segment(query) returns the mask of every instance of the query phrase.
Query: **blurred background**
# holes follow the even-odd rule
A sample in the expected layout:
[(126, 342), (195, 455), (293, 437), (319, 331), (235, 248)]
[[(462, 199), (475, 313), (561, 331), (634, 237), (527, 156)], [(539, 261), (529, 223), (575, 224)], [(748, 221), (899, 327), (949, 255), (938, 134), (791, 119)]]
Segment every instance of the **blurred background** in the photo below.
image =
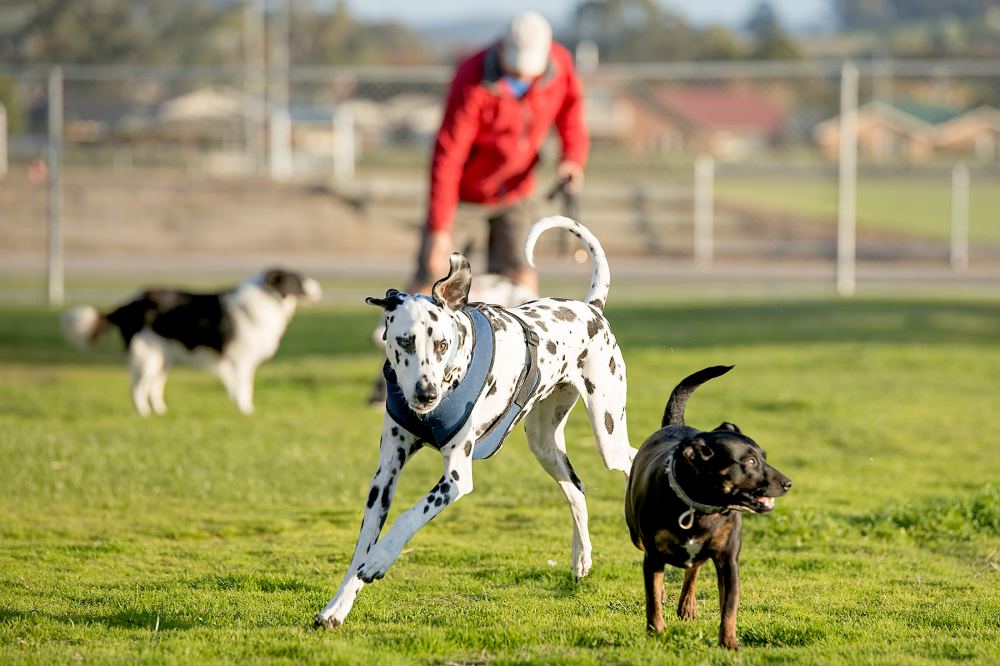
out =
[[(1000, 282), (1000, 7), (996, 0), (574, 0), (399, 3), (379, 0), (4, 0), (0, 10), (0, 301), (53, 303), (90, 297), (109, 286), (170, 276), (173, 284), (217, 282), (278, 263), (345, 283), (400, 286), (408, 276), (426, 205), (429, 156), (454, 64), (497, 38), (512, 11), (533, 8), (551, 20), (558, 40), (575, 52), (584, 84), (592, 150), (578, 215), (604, 242), (618, 280), (650, 290), (702, 283), (724, 291), (818, 288), (850, 295), (858, 284), (923, 290), (956, 284), (989, 291)], [(558, 238), (550, 238), (542, 273), (573, 279), (581, 271)], [(553, 139), (538, 171), (540, 197), (553, 181), (558, 142)], [(457, 229), (459, 244), (478, 241), (480, 253), (482, 228)], [(356, 298), (347, 286), (327, 299)], [(559, 211), (559, 202), (541, 202), (541, 212)]]

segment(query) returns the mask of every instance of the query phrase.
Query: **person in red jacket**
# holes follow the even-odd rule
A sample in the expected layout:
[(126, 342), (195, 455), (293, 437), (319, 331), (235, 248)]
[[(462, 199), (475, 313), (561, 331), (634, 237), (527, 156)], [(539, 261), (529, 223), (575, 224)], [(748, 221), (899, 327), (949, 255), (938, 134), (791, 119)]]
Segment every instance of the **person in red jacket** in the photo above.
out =
[(409, 292), (428, 292), (433, 280), (447, 275), (452, 244), (451, 231), (459, 203), (477, 204), (490, 224), (488, 272), (501, 274), (537, 293), (537, 276), (523, 261), (521, 245), (529, 225), (534, 222), (531, 199), (535, 184), (533, 173), (540, 147), (554, 125), (560, 138), (562, 150), (556, 176), (572, 191), (580, 191), (590, 140), (584, 123), (581, 85), (568, 50), (552, 40), (551, 26), (539, 13), (528, 11), (513, 17), (501, 40), (460, 63), (450, 87), (443, 117), (433, 150), (428, 211), (415, 275)]

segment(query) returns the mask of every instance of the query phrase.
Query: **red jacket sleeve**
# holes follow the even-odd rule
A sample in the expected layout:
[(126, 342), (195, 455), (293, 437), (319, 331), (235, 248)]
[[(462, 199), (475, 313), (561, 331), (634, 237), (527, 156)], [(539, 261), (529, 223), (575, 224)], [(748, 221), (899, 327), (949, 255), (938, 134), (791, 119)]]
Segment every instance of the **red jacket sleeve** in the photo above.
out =
[(479, 77), (472, 62), (467, 60), (458, 70), (450, 88), (441, 125), (437, 135), (432, 156), (429, 204), (427, 228), (432, 231), (445, 231), (451, 228), (459, 198), (459, 189), (463, 168), (468, 157), (472, 143), (478, 131), (479, 117), (479, 98), (475, 90)]
[(589, 135), (585, 124), (582, 86), (573, 66), (572, 56), (562, 47), (554, 44), (553, 56), (556, 56), (558, 46), (560, 68), (566, 77), (566, 95), (554, 121), (562, 143), (562, 160), (568, 160), (585, 167), (589, 149)]

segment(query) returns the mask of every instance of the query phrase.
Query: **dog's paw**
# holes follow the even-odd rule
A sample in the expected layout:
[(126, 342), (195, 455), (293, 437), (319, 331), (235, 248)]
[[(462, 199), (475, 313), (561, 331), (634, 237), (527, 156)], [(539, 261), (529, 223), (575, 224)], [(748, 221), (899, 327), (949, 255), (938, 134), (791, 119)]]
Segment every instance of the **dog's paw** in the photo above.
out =
[(578, 582), (589, 574), (592, 566), (592, 562), (589, 558), (579, 557), (574, 564), (574, 579)]
[(387, 552), (385, 548), (376, 545), (365, 557), (365, 559), (358, 568), (358, 578), (366, 583), (370, 583), (376, 580), (383, 578), (389, 567), (395, 559), (391, 553)]
[(324, 618), (321, 614), (317, 614), (314, 616), (313, 629), (331, 629), (342, 625), (342, 621), (337, 619), (334, 617)]

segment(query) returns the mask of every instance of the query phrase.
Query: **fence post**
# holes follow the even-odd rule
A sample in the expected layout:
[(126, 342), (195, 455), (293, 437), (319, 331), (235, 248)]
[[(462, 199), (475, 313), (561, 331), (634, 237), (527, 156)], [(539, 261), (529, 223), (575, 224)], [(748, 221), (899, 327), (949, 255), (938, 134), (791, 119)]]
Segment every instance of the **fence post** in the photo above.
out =
[(270, 121), (270, 174), (273, 179), (282, 180), (289, 178), (292, 172), (291, 121), (289, 110), (289, 101), (290, 17), (291, 11), (290, 0), (279, 0), (279, 7), (271, 13), (270, 22), (269, 39), (271, 63), (269, 68), (271, 79), (269, 87), (269, 101), (271, 106)]
[(694, 223), (694, 241), (693, 245), (695, 265), (700, 268), (707, 268), (712, 264), (714, 253), (714, 183), (715, 167), (714, 160), (710, 155), (705, 154), (697, 156), (695, 162)]
[(245, 156), (252, 173), (261, 173), (264, 153), (262, 142), (266, 129), (266, 68), (264, 12), (264, 0), (246, 0), (243, 10), (243, 132)]
[(4, 105), (0, 102), (0, 180), (6, 176), (8, 169), (7, 131), (7, 118), (6, 109)]
[(61, 218), (62, 206), (61, 173), (63, 125), (63, 73), (61, 68), (57, 66), (49, 69), (48, 82), (48, 117), (47, 214), (47, 297), (49, 305), (61, 305), (64, 299), (64, 275)]
[(353, 114), (349, 108), (341, 106), (336, 111), (333, 118), (334, 144), (334, 178), (337, 183), (344, 183), (354, 178), (356, 161), (355, 146), (355, 136)]
[(857, 171), (857, 136), (858, 68), (851, 62), (844, 62), (841, 71), (839, 142), (837, 258), (836, 285), (838, 294), (844, 298), (854, 295), (856, 285), (855, 270), (856, 248), (856, 193)]
[(963, 163), (959, 162), (952, 168), (951, 234), (950, 262), (953, 270), (962, 271), (968, 267), (969, 252), (968, 227), (970, 176), (967, 166)]

